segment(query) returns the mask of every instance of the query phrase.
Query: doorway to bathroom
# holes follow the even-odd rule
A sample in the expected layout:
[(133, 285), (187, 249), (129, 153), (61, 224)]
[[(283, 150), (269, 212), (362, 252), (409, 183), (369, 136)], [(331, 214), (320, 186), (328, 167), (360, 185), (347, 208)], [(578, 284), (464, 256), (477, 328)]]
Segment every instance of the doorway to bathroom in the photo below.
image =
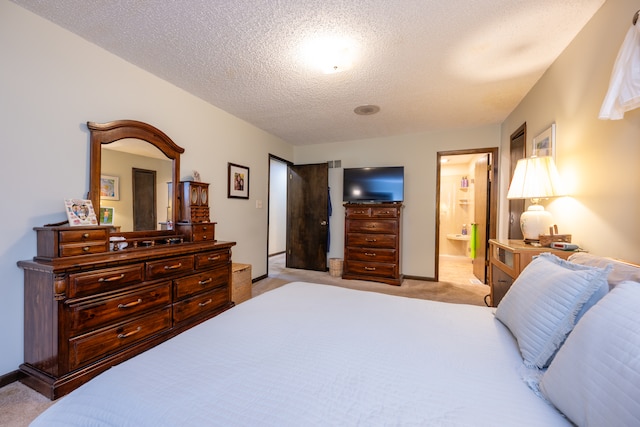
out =
[(487, 281), (488, 252), (488, 239), (496, 237), (497, 189), (497, 164), (497, 148), (489, 148), (438, 152), (437, 160), (436, 243), (435, 280), (464, 285), (485, 285)]

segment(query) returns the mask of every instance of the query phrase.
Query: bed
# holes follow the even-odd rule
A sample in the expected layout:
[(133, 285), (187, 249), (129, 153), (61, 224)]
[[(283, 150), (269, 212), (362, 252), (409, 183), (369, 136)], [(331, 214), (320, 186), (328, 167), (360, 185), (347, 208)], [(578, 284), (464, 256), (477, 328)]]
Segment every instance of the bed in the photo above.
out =
[[(261, 295), (203, 323), (150, 350), (107, 371), (55, 403), (34, 421), (31, 426), (266, 426), (560, 426), (592, 423), (594, 418), (567, 417), (553, 394), (572, 380), (563, 367), (559, 387), (545, 377), (557, 363), (564, 362), (561, 353), (578, 331), (567, 333), (549, 365), (539, 368), (527, 363), (522, 346), (525, 339), (508, 319), (510, 312), (492, 308), (421, 300), (297, 281)], [(623, 412), (622, 424), (640, 419), (638, 374), (632, 374), (622, 389), (614, 392), (617, 403), (596, 394), (601, 404), (615, 406), (604, 411)], [(577, 309), (569, 315), (579, 325), (588, 322), (610, 296), (631, 289), (640, 304), (640, 284), (625, 281), (593, 303), (591, 308), (578, 316)], [(638, 347), (623, 346), (630, 369), (640, 372)], [(608, 285), (611, 267), (582, 266), (579, 273), (598, 271)], [(616, 298), (626, 304), (634, 299), (625, 294)], [(632, 342), (640, 345), (640, 338), (629, 337)], [(549, 265), (538, 266), (548, 272)], [(591, 337), (592, 329), (582, 334)]]

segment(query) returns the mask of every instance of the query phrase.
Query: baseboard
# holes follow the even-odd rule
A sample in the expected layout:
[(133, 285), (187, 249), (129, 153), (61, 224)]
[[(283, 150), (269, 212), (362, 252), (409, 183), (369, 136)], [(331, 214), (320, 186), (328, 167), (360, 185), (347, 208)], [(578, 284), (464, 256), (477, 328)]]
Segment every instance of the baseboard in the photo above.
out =
[(260, 276), (252, 279), (252, 283), (254, 283), (264, 279), (268, 278), (268, 275), (266, 274), (261, 276)]
[(404, 278), (405, 279), (417, 280), (424, 281), (429, 281), (434, 282), (436, 281), (435, 278), (431, 277), (416, 276), (410, 275), (406, 275), (405, 273)]
[(3, 387), (14, 382), (19, 380), (24, 374), (22, 374), (19, 370), (15, 370), (17, 371), (10, 372), (1, 376), (0, 377), (0, 387)]

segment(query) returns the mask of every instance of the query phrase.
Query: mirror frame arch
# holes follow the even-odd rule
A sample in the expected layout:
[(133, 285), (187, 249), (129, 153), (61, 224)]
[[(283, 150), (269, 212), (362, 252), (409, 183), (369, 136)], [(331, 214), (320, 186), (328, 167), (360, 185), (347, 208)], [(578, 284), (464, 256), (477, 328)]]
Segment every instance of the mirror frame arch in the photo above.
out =
[[(92, 202), (94, 209), (98, 210), (100, 205), (101, 159), (101, 146), (120, 140), (130, 138), (143, 140), (159, 149), (165, 156), (172, 160), (172, 188), (176, 189), (179, 182), (180, 166), (180, 155), (186, 150), (176, 144), (166, 134), (150, 124), (134, 120), (118, 120), (104, 123), (87, 122), (87, 126), (90, 132), (90, 166), (89, 193), (88, 197)], [(171, 213), (173, 224), (176, 224), (177, 191), (172, 191), (172, 208)], [(167, 231), (126, 232), (120, 234), (167, 234)], [(175, 233), (175, 230), (169, 232)]]

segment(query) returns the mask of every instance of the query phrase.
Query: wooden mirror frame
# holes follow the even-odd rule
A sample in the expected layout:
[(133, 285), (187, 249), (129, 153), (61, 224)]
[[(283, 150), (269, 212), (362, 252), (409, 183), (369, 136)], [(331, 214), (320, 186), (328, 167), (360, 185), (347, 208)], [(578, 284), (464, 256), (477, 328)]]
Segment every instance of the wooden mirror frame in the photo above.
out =
[[(119, 120), (105, 123), (87, 122), (87, 126), (90, 131), (90, 167), (89, 198), (92, 202), (94, 209), (99, 210), (100, 204), (101, 160), (101, 146), (123, 139), (132, 138), (145, 141), (159, 149), (167, 157), (172, 160), (172, 189), (172, 208), (171, 212), (173, 224), (176, 223), (177, 192), (175, 190), (179, 182), (180, 164), (180, 156), (185, 149), (177, 145), (164, 133), (152, 125), (143, 122), (132, 120)], [(145, 234), (149, 235), (160, 234), (167, 234), (167, 231), (152, 231), (129, 232), (120, 234)], [(175, 233), (174, 230), (168, 233)]]

